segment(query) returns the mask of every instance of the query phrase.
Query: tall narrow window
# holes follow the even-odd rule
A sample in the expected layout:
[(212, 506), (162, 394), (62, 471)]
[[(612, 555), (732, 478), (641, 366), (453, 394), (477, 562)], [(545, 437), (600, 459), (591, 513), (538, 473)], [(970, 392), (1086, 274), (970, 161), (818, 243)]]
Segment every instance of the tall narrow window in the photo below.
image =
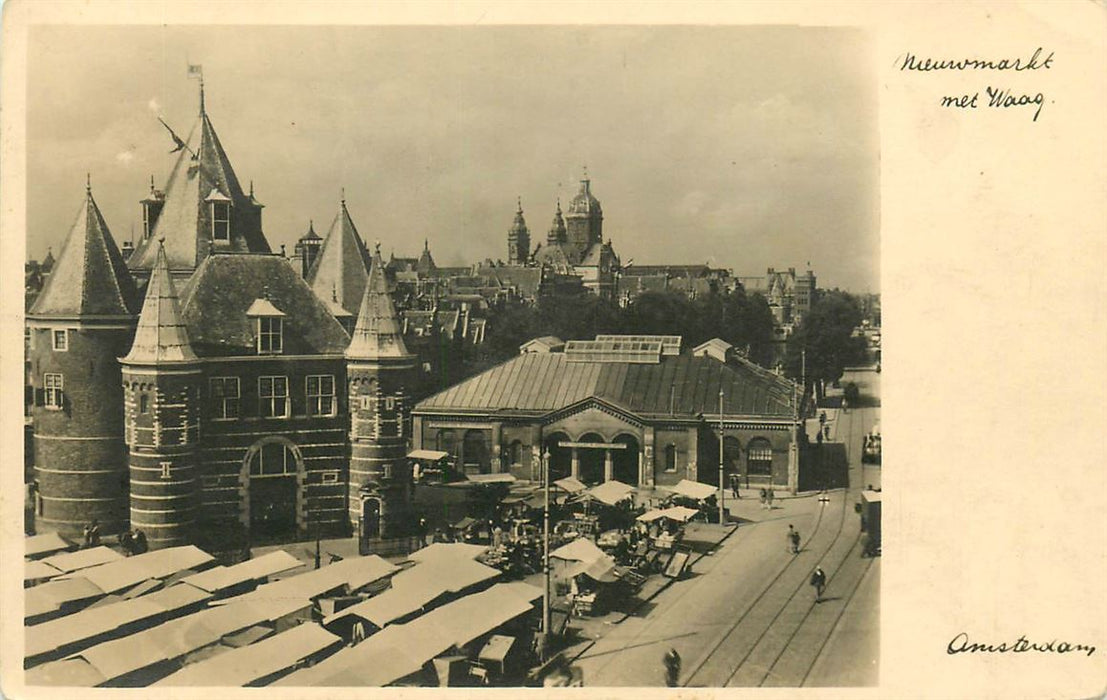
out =
[(48, 373), (44, 375), (45, 403), (45, 408), (56, 410), (63, 408), (64, 395), (63, 397), (64, 383), (63, 375)]
[(263, 376), (258, 379), (260, 412), (262, 417), (288, 417), (288, 384), (287, 377), (281, 376)]
[(259, 327), (258, 336), (258, 353), (278, 353), (282, 352), (283, 344), (283, 319), (279, 317), (267, 317), (263, 316), (258, 318)]
[(53, 345), (53, 349), (56, 351), (68, 351), (68, 330), (64, 329), (56, 329), (52, 331)]
[(149, 395), (144, 393), (140, 395), (139, 402), (139, 411), (141, 414), (145, 414), (149, 412)]
[(313, 375), (306, 378), (306, 390), (309, 415), (332, 416), (335, 412), (335, 398), (334, 379), (333, 375)]
[(212, 237), (214, 241), (221, 242), (226, 242), (230, 241), (230, 201), (214, 200), (211, 203)]
[(665, 471), (671, 472), (676, 471), (677, 465), (677, 450), (675, 444), (670, 444), (665, 447)]
[(239, 416), (240, 389), (238, 377), (213, 377), (209, 379), (210, 399), (210, 415), (215, 419), (233, 419)]

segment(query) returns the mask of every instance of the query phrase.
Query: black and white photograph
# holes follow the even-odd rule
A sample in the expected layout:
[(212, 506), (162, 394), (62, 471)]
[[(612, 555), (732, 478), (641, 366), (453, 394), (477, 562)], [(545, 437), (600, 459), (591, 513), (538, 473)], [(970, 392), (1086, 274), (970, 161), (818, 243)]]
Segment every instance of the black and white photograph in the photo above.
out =
[[(648, 688), (694, 695), (736, 688), (849, 689), (871, 698), (890, 688), (888, 635), (907, 635), (900, 587), (883, 586), (882, 293), (890, 283), (909, 302), (920, 284), (957, 287), (949, 277), (903, 277), (901, 188), (889, 196), (889, 116), (882, 116), (888, 74), (941, 94), (939, 83), (991, 78), (924, 74), (924, 46), (890, 49), (878, 27), (839, 22), (248, 22), (239, 8), (227, 20), (34, 22), (23, 28), (21, 226), (4, 225), (5, 264), (23, 263), (23, 306), (8, 279), (6, 349), (22, 341), (22, 531), (4, 540), (7, 633), (19, 626), (22, 665), (6, 647), (3, 673), (27, 694), (112, 688), (437, 688)], [(942, 321), (903, 302), (890, 329), (889, 389), (897, 399), (889, 430), (889, 566), (927, 567), (924, 529), (957, 527), (909, 505), (933, 461), (906, 447), (925, 440), (957, 470), (970, 466), (927, 402), (911, 352), (928, 354), (945, 323), (961, 326), (955, 305)], [(995, 651), (1060, 650), (1103, 668), (1096, 640), (1016, 624), (981, 628), (972, 611), (937, 631), (932, 651), (966, 667)], [(971, 98), (928, 101), (911, 128), (938, 131), (946, 149), (964, 145), (944, 120), (997, 119), (1030, 131), (1065, 108), (1040, 95), (978, 117)], [(1062, 50), (1018, 43), (1019, 69), (1050, 71)], [(5, 519), (14, 523), (19, 452), (8, 446)], [(964, 516), (984, 475), (973, 474), (956, 504)], [(1034, 432), (1014, 413), (991, 431)], [(942, 362), (964, 371), (952, 346)], [(12, 583), (22, 547), (23, 586)], [(18, 395), (9, 370), (4, 395)]]

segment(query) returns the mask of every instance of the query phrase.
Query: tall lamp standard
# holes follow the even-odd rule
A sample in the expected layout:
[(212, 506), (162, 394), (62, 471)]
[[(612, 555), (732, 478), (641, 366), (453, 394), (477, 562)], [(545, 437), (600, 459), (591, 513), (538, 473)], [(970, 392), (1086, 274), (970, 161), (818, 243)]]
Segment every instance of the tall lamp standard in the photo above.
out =
[(550, 574), (550, 540), (549, 521), (550, 505), (549, 501), (550, 493), (549, 475), (550, 459), (551, 455), (548, 447), (543, 454), (543, 470), (542, 474), (544, 495), (543, 532), (543, 561), (544, 583), (542, 621), (543, 649), (544, 651), (549, 643), (551, 623), (550, 590), (551, 579)]
[(724, 479), (724, 440), (723, 433), (724, 429), (723, 410), (724, 391), (720, 388), (719, 395), (719, 463), (718, 472), (719, 494), (718, 500), (719, 506), (719, 525), (725, 525), (725, 515), (724, 500), (725, 496)]

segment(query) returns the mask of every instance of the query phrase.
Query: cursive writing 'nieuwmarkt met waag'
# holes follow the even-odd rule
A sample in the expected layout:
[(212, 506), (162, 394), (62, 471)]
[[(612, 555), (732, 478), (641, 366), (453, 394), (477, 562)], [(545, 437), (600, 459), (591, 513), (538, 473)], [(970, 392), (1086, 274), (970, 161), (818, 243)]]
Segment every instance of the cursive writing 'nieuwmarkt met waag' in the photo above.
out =
[[(932, 72), (937, 71), (964, 71), (977, 70), (1022, 72), (1048, 70), (1053, 67), (1054, 52), (1050, 52), (1043, 58), (1044, 48), (1038, 47), (1027, 59), (1022, 57), (997, 59), (969, 58), (936, 60), (928, 57), (921, 59), (914, 54), (908, 53), (897, 59), (900, 71)], [(955, 108), (963, 110), (974, 109), (984, 106), (1002, 109), (1026, 106), (1034, 108), (1032, 121), (1037, 121), (1045, 101), (1044, 92), (1028, 93), (1014, 91), (1009, 88), (989, 85), (983, 89), (985, 99), (981, 99), (981, 91), (941, 96), (939, 102), (942, 107)]]
[(1096, 650), (1096, 646), (1080, 643), (1072, 643), (1055, 639), (1045, 642), (1037, 642), (1028, 640), (1025, 635), (1021, 635), (1014, 642), (987, 643), (971, 642), (967, 633), (961, 632), (951, 639), (947, 646), (947, 654), (952, 655), (962, 653), (1023, 653), (1030, 652), (1064, 654), (1082, 652), (1089, 656), (1093, 655)]

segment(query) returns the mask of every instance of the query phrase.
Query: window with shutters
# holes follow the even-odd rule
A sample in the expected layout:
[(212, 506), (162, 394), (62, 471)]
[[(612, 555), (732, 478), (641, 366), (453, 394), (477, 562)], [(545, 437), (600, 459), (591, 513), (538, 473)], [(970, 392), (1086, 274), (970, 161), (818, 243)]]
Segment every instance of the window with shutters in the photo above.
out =
[(56, 374), (48, 373), (44, 375), (44, 406), (49, 409), (55, 410), (59, 410), (63, 408), (64, 396), (64, 379), (62, 374)]

